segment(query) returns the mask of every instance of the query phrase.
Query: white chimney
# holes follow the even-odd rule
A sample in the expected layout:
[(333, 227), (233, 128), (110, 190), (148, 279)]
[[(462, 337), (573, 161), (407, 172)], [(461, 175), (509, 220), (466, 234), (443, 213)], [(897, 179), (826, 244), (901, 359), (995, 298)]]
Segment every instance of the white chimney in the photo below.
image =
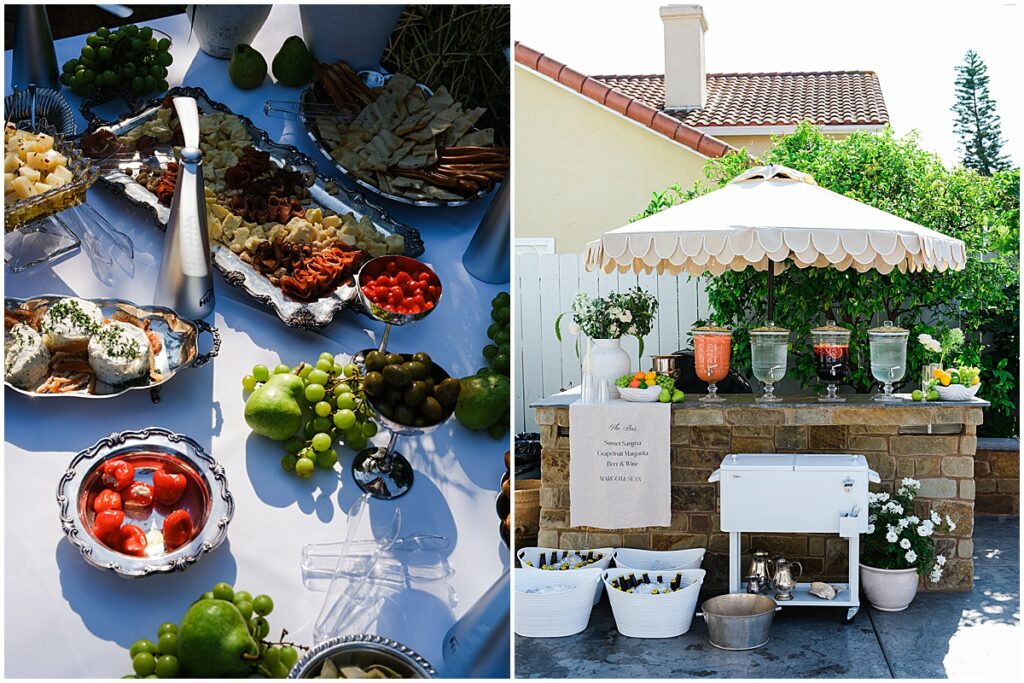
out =
[(701, 5), (669, 5), (660, 7), (660, 15), (664, 25), (665, 83), (665, 109), (702, 109), (706, 103), (706, 75), (704, 41), (707, 26)]

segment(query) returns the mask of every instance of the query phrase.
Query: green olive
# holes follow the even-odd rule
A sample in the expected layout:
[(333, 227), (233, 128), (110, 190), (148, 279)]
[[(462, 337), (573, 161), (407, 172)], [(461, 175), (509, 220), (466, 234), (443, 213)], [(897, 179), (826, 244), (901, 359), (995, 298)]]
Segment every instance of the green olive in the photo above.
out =
[(403, 401), (404, 393), (403, 389), (392, 387), (386, 387), (383, 395), (383, 399), (388, 402), (397, 405)]
[(404, 388), (410, 383), (411, 379), (408, 372), (400, 365), (386, 365), (382, 372), (385, 383), (389, 386), (400, 388)]
[(426, 398), (429, 391), (425, 382), (415, 379), (405, 391), (403, 396), (403, 400), (405, 404), (411, 407), (418, 406)]
[(461, 387), (459, 380), (454, 378), (447, 378), (435, 386), (434, 391), (434, 397), (443, 408), (449, 411), (453, 410), (458, 399)]
[(430, 424), (435, 424), (441, 421), (445, 417), (445, 412), (440, 403), (433, 397), (429, 397), (424, 400), (419, 409), (420, 416)]
[(374, 402), (374, 407), (385, 417), (389, 419), (393, 419), (395, 414), (393, 404), (389, 403), (385, 401), (378, 402)]
[(384, 378), (381, 372), (373, 371), (367, 373), (363, 381), (363, 388), (365, 393), (370, 396), (378, 396), (382, 394), (384, 390)]
[(423, 380), (430, 376), (430, 371), (425, 364), (417, 361), (411, 361), (402, 365), (409, 373), (413, 379)]
[(432, 369), (432, 360), (430, 356), (426, 353), (423, 352), (413, 353), (411, 360), (415, 362), (421, 363), (427, 368), (428, 372)]
[(366, 354), (364, 361), (365, 366), (367, 371), (379, 371), (385, 366), (386, 362), (385, 354), (377, 350), (372, 350)]
[(405, 362), (405, 358), (400, 354), (394, 353), (390, 353), (386, 355), (386, 364), (391, 365), (401, 364), (401, 363)]
[(412, 410), (412, 409), (404, 405), (400, 405), (395, 408), (394, 420), (404, 425), (415, 425), (416, 416)]

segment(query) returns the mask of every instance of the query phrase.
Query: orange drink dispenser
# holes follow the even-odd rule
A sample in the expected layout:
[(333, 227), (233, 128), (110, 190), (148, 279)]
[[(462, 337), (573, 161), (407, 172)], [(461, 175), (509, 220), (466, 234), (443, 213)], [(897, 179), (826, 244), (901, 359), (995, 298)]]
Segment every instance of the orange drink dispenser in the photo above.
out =
[(710, 326), (704, 326), (693, 329), (693, 335), (695, 366), (695, 372), (698, 378), (708, 383), (708, 395), (700, 398), (701, 402), (712, 403), (723, 402), (724, 398), (717, 396), (717, 382), (723, 380), (727, 375), (730, 367), (731, 347), (732, 339), (730, 330), (724, 327)]

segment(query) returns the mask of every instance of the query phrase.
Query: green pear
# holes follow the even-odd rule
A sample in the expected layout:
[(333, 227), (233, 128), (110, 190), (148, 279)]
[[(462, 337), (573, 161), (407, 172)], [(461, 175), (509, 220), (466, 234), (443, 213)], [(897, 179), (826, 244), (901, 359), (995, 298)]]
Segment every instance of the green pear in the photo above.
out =
[(177, 636), (177, 655), (183, 669), (190, 677), (203, 678), (217, 678), (243, 676), (250, 673), (259, 654), (259, 645), (250, 633), (246, 620), (232, 602), (216, 599), (205, 599), (192, 605), (182, 620)]
[(267, 64), (264, 57), (256, 50), (246, 44), (240, 44), (235, 47), (228, 68), (228, 74), (232, 82), (240, 89), (252, 89), (261, 85), (265, 79), (267, 72)]
[(294, 374), (290, 373), (280, 373), (271, 375), (267, 382), (269, 384), (276, 384), (289, 390), (300, 404), (304, 401), (305, 389), (305, 383), (301, 378)]
[[(284, 375), (274, 375), (270, 380), (254, 390), (245, 403), (244, 418), (253, 432), (276, 441), (284, 441), (296, 433), (303, 421), (303, 411), (295, 384), (288, 380), (273, 380)], [(292, 376), (302, 387), (302, 379)]]
[(310, 53), (301, 37), (297, 36), (291, 36), (285, 40), (272, 62), (272, 70), (275, 77), (282, 84), (294, 87), (298, 87), (307, 83), (312, 76), (312, 58)]

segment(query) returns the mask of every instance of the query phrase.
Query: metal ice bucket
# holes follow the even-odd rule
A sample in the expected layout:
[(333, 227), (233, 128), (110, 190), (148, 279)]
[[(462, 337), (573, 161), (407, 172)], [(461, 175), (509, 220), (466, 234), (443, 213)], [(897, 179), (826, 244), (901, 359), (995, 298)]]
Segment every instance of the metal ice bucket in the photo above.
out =
[(697, 615), (703, 617), (706, 623), (711, 644), (715, 647), (727, 650), (746, 650), (758, 648), (766, 644), (770, 637), (770, 630), (775, 612), (781, 609), (771, 598), (760, 595), (741, 593), (722, 595), (705, 601)]

